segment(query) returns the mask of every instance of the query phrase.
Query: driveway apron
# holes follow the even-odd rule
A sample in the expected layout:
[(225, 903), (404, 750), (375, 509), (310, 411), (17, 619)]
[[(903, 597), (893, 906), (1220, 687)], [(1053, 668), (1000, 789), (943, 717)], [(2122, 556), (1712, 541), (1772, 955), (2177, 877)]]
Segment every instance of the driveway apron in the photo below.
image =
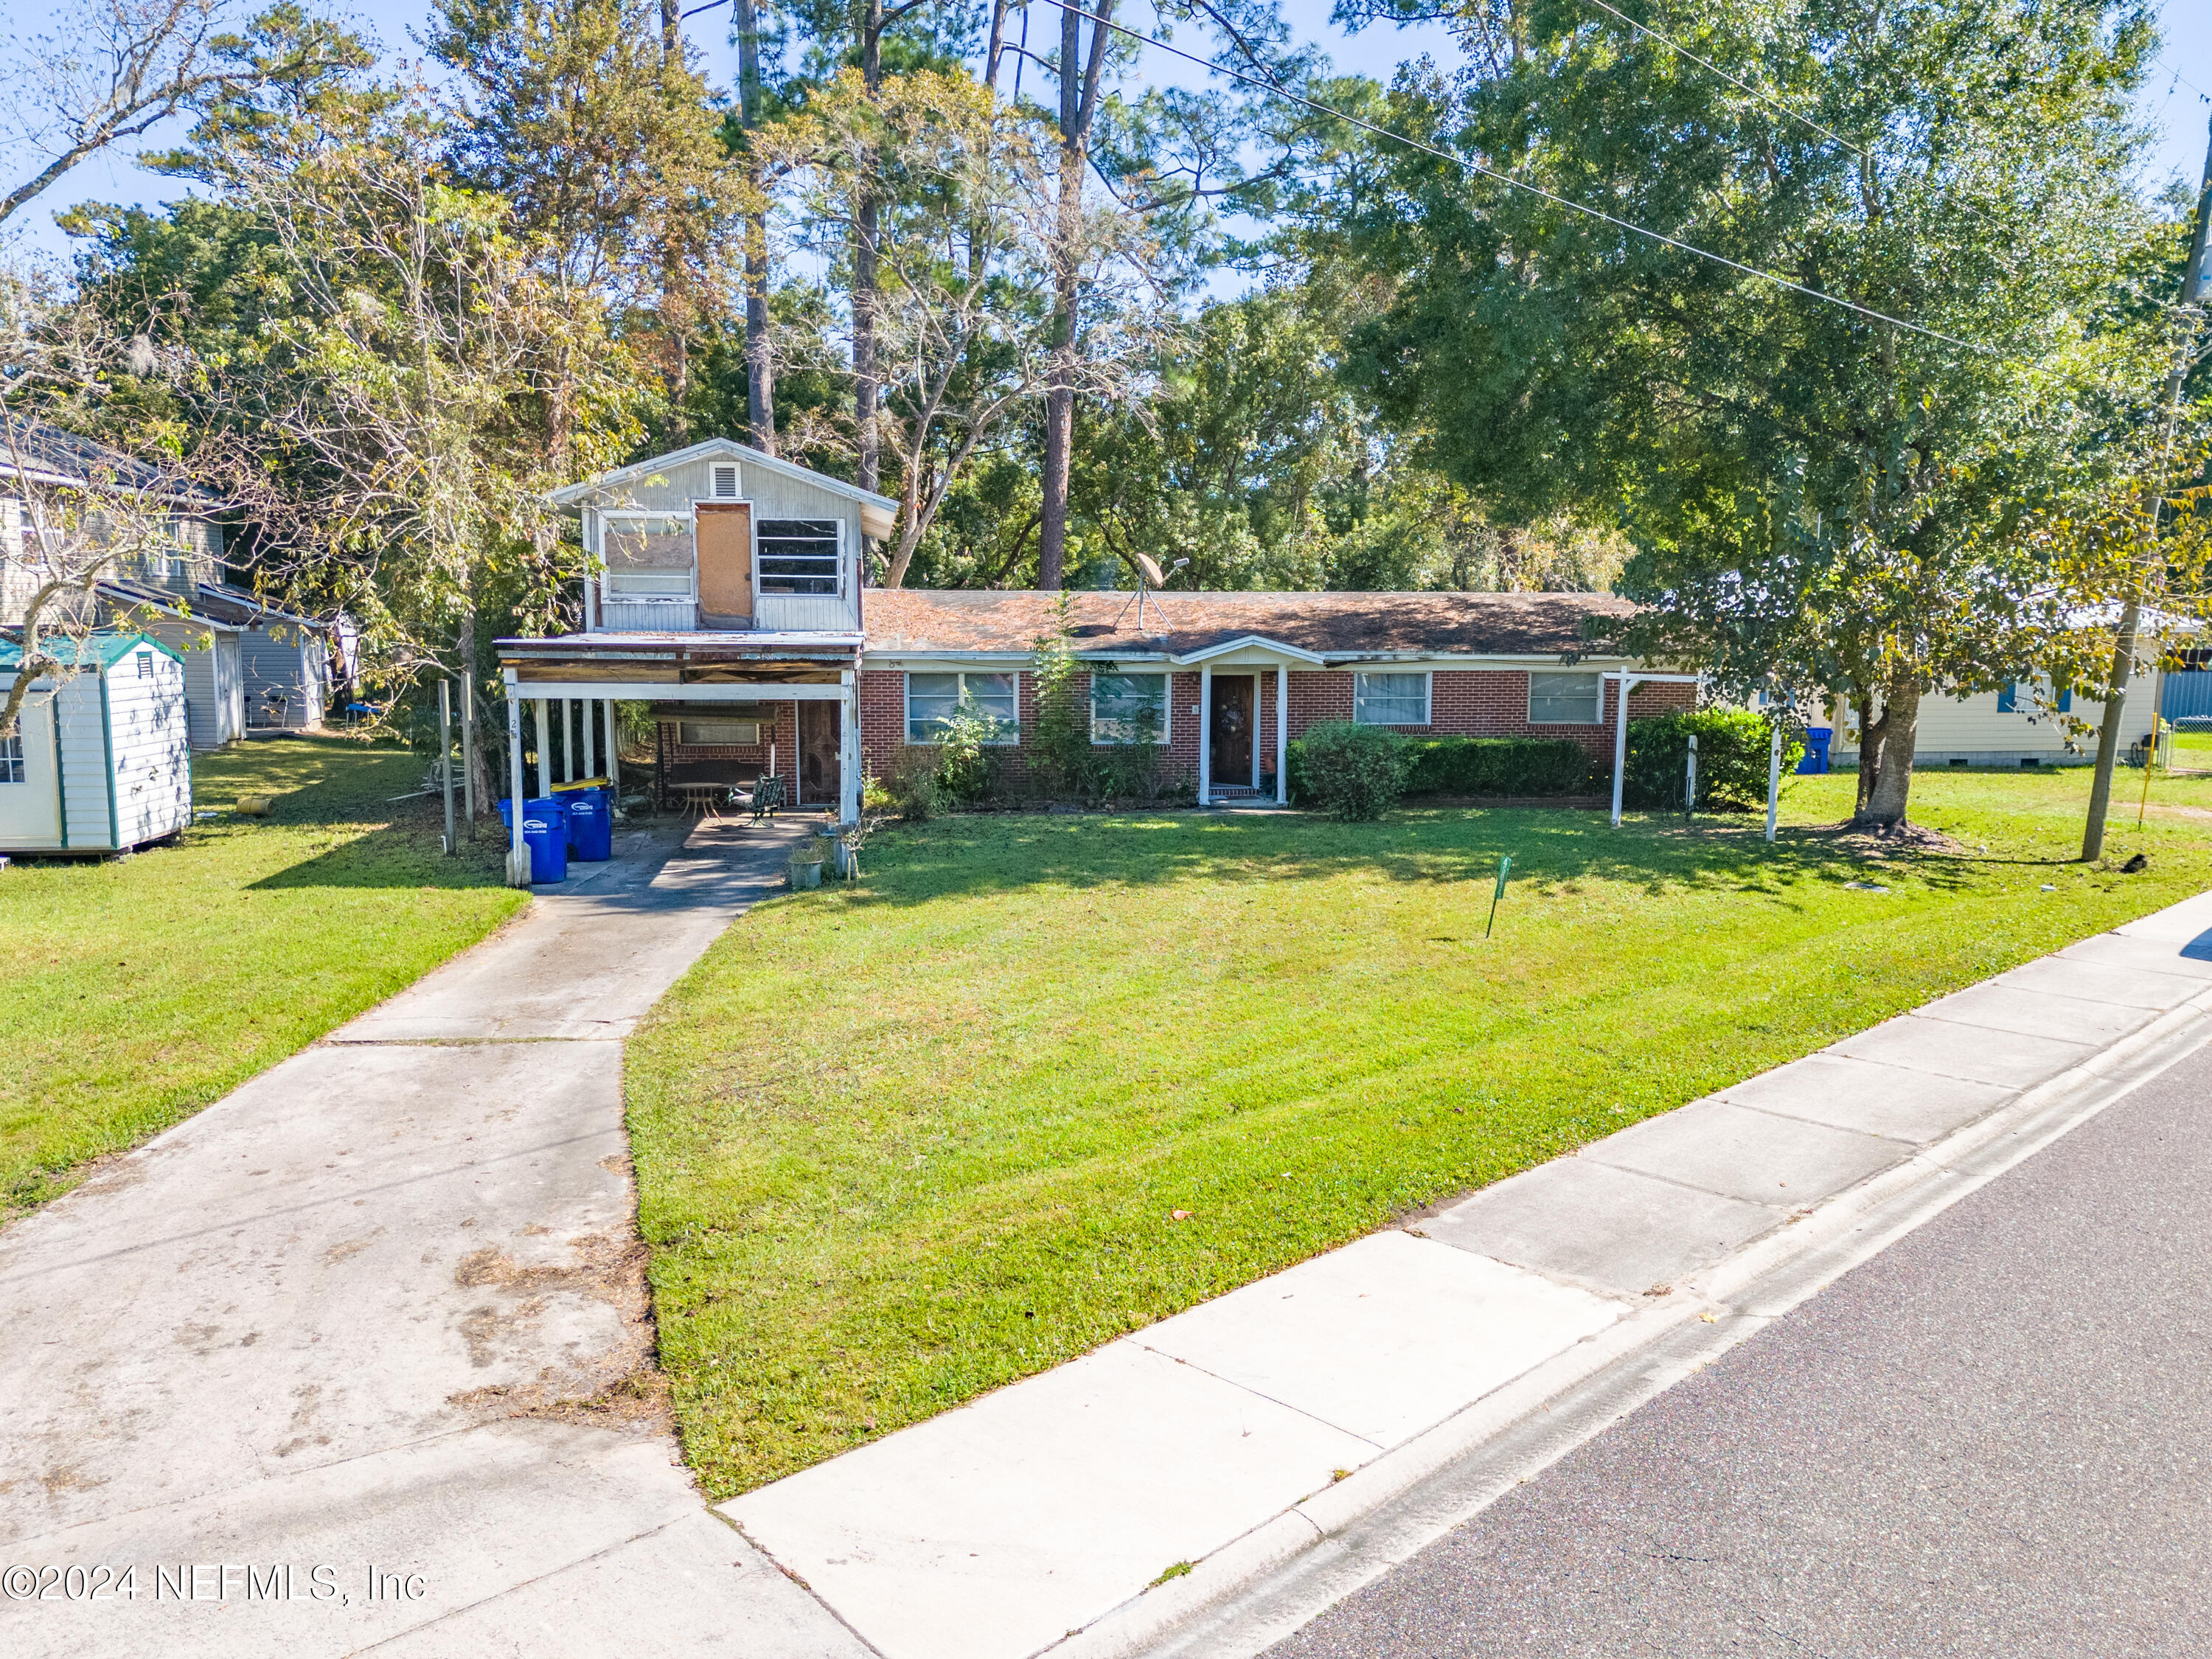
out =
[(598, 1654), (622, 1650), (728, 1652), (763, 1659), (860, 1651), (821, 1607), (703, 1507), (654, 1401), (643, 1261), (622, 1119), (621, 1039), (732, 919), (772, 889), (800, 823), (625, 833), (616, 860), (544, 893), (500, 933), (151, 1142), (0, 1237), (0, 1648), (12, 1655)]

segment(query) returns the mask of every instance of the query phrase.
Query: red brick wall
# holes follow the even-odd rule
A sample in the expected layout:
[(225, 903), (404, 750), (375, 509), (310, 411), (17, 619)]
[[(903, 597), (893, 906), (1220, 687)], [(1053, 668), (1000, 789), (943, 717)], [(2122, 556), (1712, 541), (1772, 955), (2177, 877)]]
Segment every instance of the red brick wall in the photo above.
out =
[[(1394, 728), (1411, 736), (1520, 735), (1571, 738), (1609, 765), (1617, 687), (1604, 686), (1601, 721), (1589, 725), (1531, 725), (1528, 720), (1529, 673), (1521, 669), (1440, 670), (1432, 678), (1430, 726)], [(902, 670), (864, 670), (860, 687), (862, 748), (866, 769), (876, 776), (890, 775), (903, 744), (904, 695)], [(1318, 721), (1352, 718), (1353, 678), (1348, 670), (1293, 670), (1289, 676), (1290, 736), (1294, 739)], [(1180, 670), (1172, 675), (1170, 765), (1172, 775), (1186, 780), (1196, 776), (1201, 675)], [(1647, 684), (1633, 689), (1628, 710), (1632, 720), (1694, 705), (1696, 687), (1687, 684)], [(1259, 745), (1262, 774), (1273, 771), (1275, 672), (1260, 670)], [(1036, 713), (1034, 680), (1025, 671), (1019, 675), (1018, 705), (1024, 733), (1033, 728)], [(997, 750), (1003, 773), (1012, 782), (1026, 779), (1029, 761), (1023, 745)], [(1078, 681), (1087, 696), (1087, 676)]]
[[(659, 720), (657, 749), (665, 798), (669, 798), (665, 785), (687, 779), (707, 780), (757, 775), (768, 771), (772, 753), (776, 773), (795, 780), (797, 773), (797, 703), (786, 702), (769, 704), (761, 721), (760, 742), (752, 745), (688, 745), (678, 742), (678, 724), (675, 720)], [(701, 714), (700, 719), (727, 718), (710, 712)]]

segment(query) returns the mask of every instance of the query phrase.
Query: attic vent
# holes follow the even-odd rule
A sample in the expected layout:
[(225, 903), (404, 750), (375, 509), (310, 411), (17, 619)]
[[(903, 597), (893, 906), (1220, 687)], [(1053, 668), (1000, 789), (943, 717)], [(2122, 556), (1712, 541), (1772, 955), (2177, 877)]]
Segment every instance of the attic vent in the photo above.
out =
[(137, 654), (138, 678), (149, 679), (154, 678), (155, 671), (154, 654), (150, 652), (143, 652)]
[(738, 468), (733, 465), (717, 465), (713, 469), (713, 496), (717, 499), (735, 499), (738, 495)]

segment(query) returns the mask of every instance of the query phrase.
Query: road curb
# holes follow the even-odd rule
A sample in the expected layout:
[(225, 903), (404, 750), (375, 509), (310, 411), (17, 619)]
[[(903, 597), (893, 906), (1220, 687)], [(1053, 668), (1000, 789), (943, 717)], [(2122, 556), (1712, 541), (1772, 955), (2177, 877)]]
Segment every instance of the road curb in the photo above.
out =
[(2148, 1024), (1734, 1252), (1607, 1329), (1578, 1343), (1195, 1563), (1185, 1576), (1151, 1588), (1042, 1651), (1059, 1659), (1223, 1659), (1255, 1654), (1442, 1534), (1975, 1191), (2046, 1147), (2212, 1040), (2212, 984)]

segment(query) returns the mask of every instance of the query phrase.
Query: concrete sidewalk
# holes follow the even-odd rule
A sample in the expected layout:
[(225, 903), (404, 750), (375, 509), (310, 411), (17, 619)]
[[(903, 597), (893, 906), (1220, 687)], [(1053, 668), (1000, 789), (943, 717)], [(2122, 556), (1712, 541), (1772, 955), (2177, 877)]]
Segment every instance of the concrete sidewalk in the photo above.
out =
[(614, 864), (580, 869), (491, 939), (136, 1152), (0, 1237), (0, 1650), (11, 1655), (447, 1656), (727, 1652), (755, 1659), (817, 1659), (861, 1651), (829, 1614), (706, 1510), (647, 1390), (650, 1328), (623, 1122), (620, 1039), (734, 916), (777, 884), (797, 820), (755, 830), (624, 831)]
[(2169, 1062), (2212, 1033), (2212, 894), (2048, 957), (1455, 1203), (1199, 1307), (1079, 1359), (721, 1506), (777, 1564), (804, 1582), (885, 1659), (1006, 1659), (1148, 1653), (1592, 1379), (1643, 1366), (1668, 1337), (1737, 1314), (1724, 1300), (1787, 1267), (1837, 1251), (1905, 1200), (1923, 1218), (1966, 1189), (1990, 1157), (2021, 1157), (2118, 1092), (2114, 1079)]

